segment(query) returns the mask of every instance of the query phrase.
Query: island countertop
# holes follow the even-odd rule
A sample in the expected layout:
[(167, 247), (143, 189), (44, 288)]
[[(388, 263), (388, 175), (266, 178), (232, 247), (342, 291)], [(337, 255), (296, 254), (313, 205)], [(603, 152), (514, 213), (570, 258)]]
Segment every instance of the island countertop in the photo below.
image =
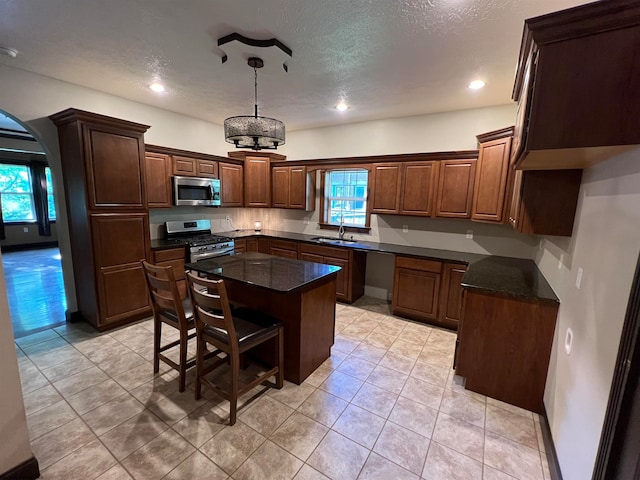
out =
[(284, 258), (255, 252), (247, 252), (239, 255), (216, 257), (186, 264), (184, 268), (207, 274), (211, 274), (224, 279), (232, 280), (278, 292), (287, 293), (297, 290), (321, 279), (338, 273), (340, 267)]

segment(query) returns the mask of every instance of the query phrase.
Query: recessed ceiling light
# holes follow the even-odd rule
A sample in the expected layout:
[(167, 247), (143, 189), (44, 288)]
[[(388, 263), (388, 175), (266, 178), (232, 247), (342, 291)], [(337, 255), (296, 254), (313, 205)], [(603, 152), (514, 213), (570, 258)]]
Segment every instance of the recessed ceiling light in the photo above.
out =
[(11, 58), (15, 58), (17, 56), (18, 52), (17, 50), (9, 47), (1, 46), (0, 47), (0, 55), (5, 56), (7, 56)]
[(341, 111), (345, 111), (350, 107), (343, 101), (342, 101), (335, 106), (336, 110)]
[(468, 84), (468, 88), (471, 89), (475, 90), (483, 88), (486, 84), (483, 80), (474, 80)]
[(160, 93), (164, 92), (165, 91), (165, 87), (161, 84), (156, 82), (150, 85), (149, 84), (149, 88), (155, 92)]

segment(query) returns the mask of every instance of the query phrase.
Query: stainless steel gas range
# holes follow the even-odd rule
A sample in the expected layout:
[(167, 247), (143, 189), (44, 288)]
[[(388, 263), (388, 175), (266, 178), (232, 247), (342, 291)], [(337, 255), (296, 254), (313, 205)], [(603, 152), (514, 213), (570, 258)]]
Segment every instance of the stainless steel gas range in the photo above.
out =
[(191, 263), (208, 258), (234, 254), (234, 242), (231, 238), (212, 234), (210, 220), (204, 219), (199, 220), (187, 221), (171, 221), (165, 222), (165, 240), (169, 242), (174, 242), (177, 244), (187, 244), (189, 247), (189, 262)]

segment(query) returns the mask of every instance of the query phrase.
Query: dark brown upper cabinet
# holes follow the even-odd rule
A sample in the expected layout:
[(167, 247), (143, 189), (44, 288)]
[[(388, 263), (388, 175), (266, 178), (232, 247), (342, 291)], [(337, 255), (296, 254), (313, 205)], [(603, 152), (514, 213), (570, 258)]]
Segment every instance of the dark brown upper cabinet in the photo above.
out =
[(230, 207), (242, 207), (243, 205), (244, 194), (243, 181), (243, 165), (231, 164), (220, 162), (219, 165), (219, 171), (221, 190), (221, 206)]
[(519, 103), (513, 146), (513, 161), (518, 169), (531, 170), (556, 169), (579, 169), (588, 167), (640, 144), (640, 129), (637, 124), (640, 113), (640, 96), (637, 92), (638, 88), (640, 45), (640, 3), (635, 0), (611, 0), (604, 2), (595, 2), (558, 12), (526, 20), (512, 98)]
[(404, 215), (427, 216), (432, 216), (434, 212), (435, 195), (437, 182), (438, 162), (434, 161), (428, 161), (426, 162), (412, 162), (403, 164), (402, 180), (402, 184), (400, 192), (399, 213)]
[(473, 196), (471, 219), (477, 221), (496, 223), (506, 223), (508, 212), (508, 187), (509, 181), (513, 182), (513, 174), (510, 168), (510, 158), (513, 127), (506, 128), (477, 136), (479, 143), (479, 155), (476, 167)]
[(272, 153), (241, 151), (228, 152), (229, 157), (244, 161), (244, 207), (271, 207), (271, 168), (270, 164), (271, 160), (284, 160), (287, 158), (278, 154)]
[(476, 165), (476, 160), (444, 160), (439, 163), (438, 184), (436, 198), (435, 217), (458, 218), (470, 218), (473, 193), (474, 180)]
[(171, 178), (172, 174), (172, 159), (170, 155), (147, 152), (145, 155), (145, 171), (147, 202), (149, 208), (170, 208), (172, 204)]
[(371, 207), (371, 212), (379, 214), (395, 214), (399, 213), (399, 192), (401, 184), (402, 167), (402, 163), (373, 163), (371, 173), (372, 196)]
[(313, 210), (315, 207), (315, 184), (311, 173), (308, 174), (306, 166), (276, 166), (272, 168), (272, 183), (271, 187), (272, 195), (272, 207), (277, 208), (284, 208), (308, 210)]

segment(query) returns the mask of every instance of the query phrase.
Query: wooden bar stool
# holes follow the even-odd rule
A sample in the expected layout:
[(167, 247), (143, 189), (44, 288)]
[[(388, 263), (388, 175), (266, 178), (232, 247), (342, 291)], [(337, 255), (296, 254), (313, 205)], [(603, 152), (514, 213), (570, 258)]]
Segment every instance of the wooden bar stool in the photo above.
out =
[[(188, 340), (196, 336), (192, 304), (190, 298), (181, 299), (172, 267), (168, 266), (162, 267), (151, 264), (143, 260), (142, 264), (144, 269), (151, 300), (154, 319), (154, 350), (153, 363), (154, 373), (158, 373), (160, 360), (167, 364), (179, 372), (179, 391), (183, 392), (185, 388), (187, 370), (195, 365), (196, 358), (187, 359), (187, 348)], [(177, 329), (180, 335), (179, 339), (161, 346), (161, 332), (163, 323)], [(177, 363), (165, 356), (162, 352), (179, 345), (179, 362)]]
[[(238, 397), (275, 375), (276, 379), (275, 385), (279, 390), (283, 385), (283, 330), (278, 320), (260, 312), (246, 308), (238, 308), (232, 312), (223, 280), (213, 280), (199, 277), (192, 273), (187, 273), (188, 289), (194, 308), (197, 338), (196, 373), (195, 396), (196, 400), (201, 397), (201, 388), (203, 384), (230, 402), (230, 426), (236, 423)], [(247, 384), (239, 387), (240, 355), (252, 348), (275, 337), (277, 346), (276, 365)], [(204, 377), (216, 368), (227, 362), (231, 365), (231, 388), (227, 391)], [(205, 368), (204, 362), (207, 343), (213, 345), (218, 353), (227, 354)]]

